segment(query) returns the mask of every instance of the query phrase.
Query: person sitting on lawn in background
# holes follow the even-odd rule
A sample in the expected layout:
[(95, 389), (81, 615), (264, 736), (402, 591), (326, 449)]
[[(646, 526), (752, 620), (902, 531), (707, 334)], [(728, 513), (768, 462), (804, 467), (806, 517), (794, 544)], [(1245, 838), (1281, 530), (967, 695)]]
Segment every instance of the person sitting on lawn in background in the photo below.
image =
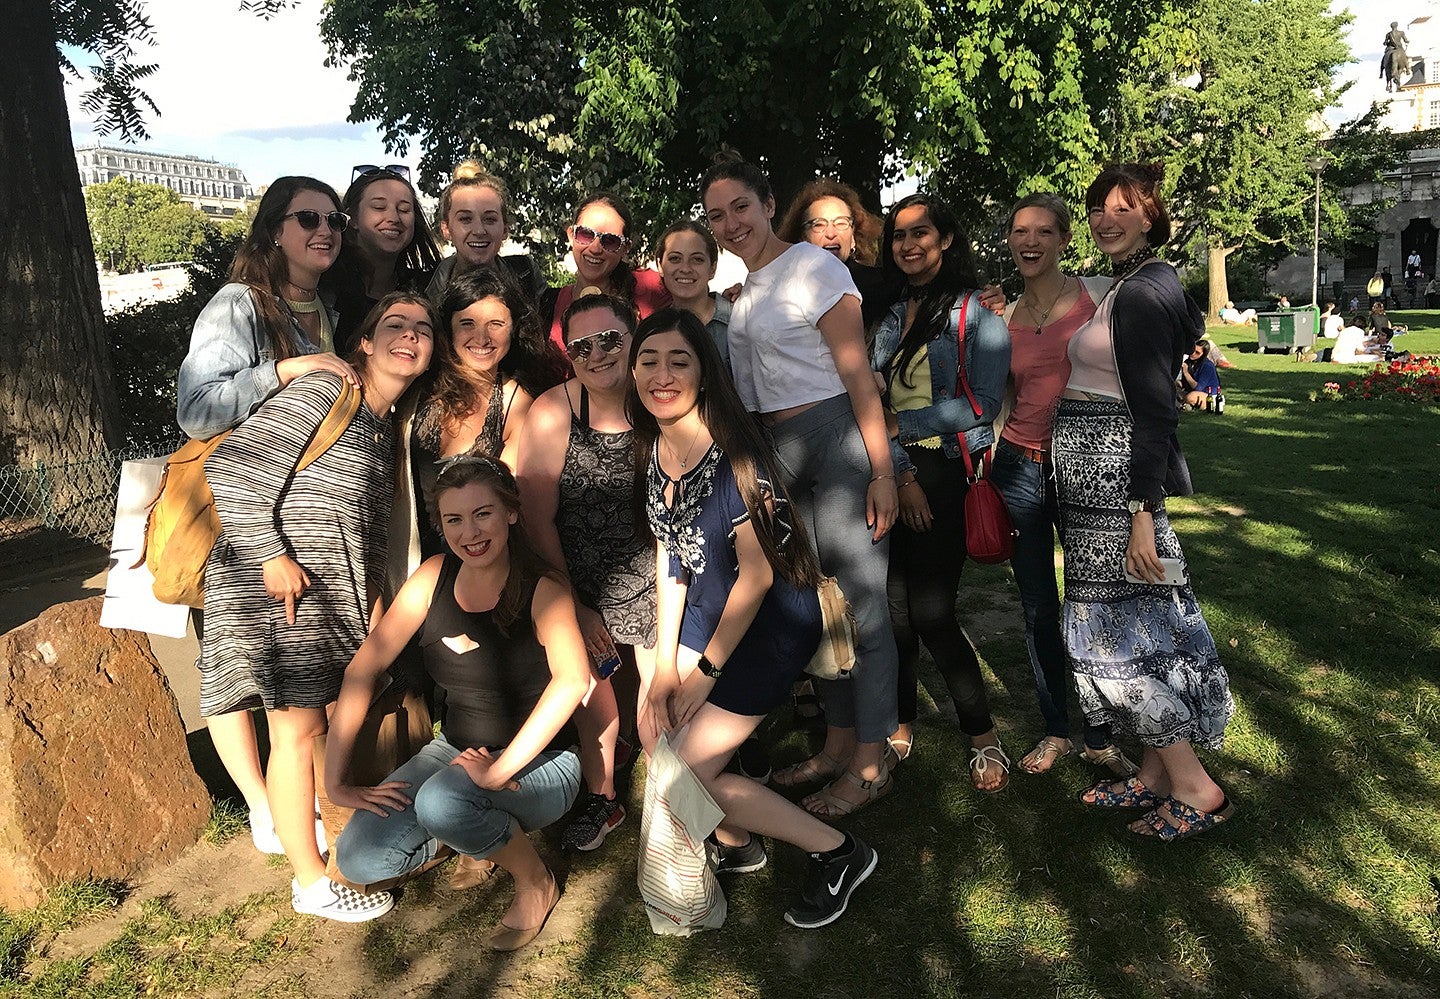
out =
[(1367, 321), (1363, 314), (1356, 314), (1352, 319), (1351, 324), (1341, 329), (1331, 353), (1331, 362), (1336, 363), (1368, 363), (1380, 360), (1380, 356), (1371, 352), (1373, 341), (1367, 338)]
[(1232, 301), (1227, 300), (1225, 307), (1219, 310), (1218, 315), (1222, 323), (1229, 325), (1246, 325), (1255, 324), (1257, 320), (1256, 310), (1252, 308), (1241, 311), (1237, 309)]
[(1222, 392), (1215, 364), (1210, 358), (1210, 342), (1203, 338), (1196, 341), (1191, 353), (1181, 367), (1180, 373), (1182, 398), (1185, 404), (1196, 409), (1214, 409), (1214, 401)]
[(1343, 318), (1338, 311), (1337, 304), (1332, 301), (1327, 301), (1324, 310), (1320, 316), (1322, 329), (1321, 336), (1328, 338), (1336, 337), (1345, 324)]

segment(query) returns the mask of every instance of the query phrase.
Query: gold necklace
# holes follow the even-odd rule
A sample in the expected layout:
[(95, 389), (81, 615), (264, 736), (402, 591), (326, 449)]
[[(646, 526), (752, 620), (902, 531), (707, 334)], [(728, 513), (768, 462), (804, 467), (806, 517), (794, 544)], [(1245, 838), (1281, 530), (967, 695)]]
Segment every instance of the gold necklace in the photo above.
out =
[(669, 442), (662, 434), (662, 440), (665, 444), (673, 459), (678, 461), (683, 472), (687, 467), (688, 459), (692, 450), (696, 443), (701, 432), (704, 428), (703, 422), (697, 429), (683, 457), (679, 456)]
[[(1037, 336), (1041, 334), (1043, 326), (1054, 308), (1063, 297), (1068, 287), (1068, 276), (1062, 275), (1062, 287), (1050, 304), (1042, 313), (1038, 313), (1038, 319), (1035, 332)], [(1032, 317), (1037, 316), (1037, 312), (1033, 304), (1028, 301), (1026, 303), (1027, 310), (1031, 312)]]

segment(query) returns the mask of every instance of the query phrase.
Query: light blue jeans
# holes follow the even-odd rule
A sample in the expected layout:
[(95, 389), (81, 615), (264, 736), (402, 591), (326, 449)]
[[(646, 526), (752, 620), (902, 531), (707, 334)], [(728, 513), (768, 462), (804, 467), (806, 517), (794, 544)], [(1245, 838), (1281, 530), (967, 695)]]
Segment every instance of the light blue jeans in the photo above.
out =
[(405, 875), (433, 859), (441, 842), (464, 855), (482, 859), (509, 843), (513, 820), (526, 832), (545, 827), (562, 817), (575, 802), (582, 779), (578, 756), (568, 751), (542, 753), (515, 776), (519, 789), (491, 791), (477, 787), (462, 767), (449, 765), (462, 752), (440, 736), (386, 779), (407, 783), (412, 805), (383, 817), (369, 811), (357, 810), (337, 841), (337, 862), (343, 877), (357, 884), (369, 884)]

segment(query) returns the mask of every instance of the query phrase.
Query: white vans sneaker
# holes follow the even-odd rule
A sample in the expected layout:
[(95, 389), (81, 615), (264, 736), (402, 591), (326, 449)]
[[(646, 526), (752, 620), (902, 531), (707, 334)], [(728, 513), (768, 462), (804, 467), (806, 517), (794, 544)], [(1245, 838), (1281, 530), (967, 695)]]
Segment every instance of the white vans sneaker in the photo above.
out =
[(348, 923), (360, 923), (379, 917), (392, 909), (395, 901), (389, 892), (379, 892), (366, 895), (323, 876), (307, 888), (301, 888), (296, 880), (292, 879), (292, 907), (297, 913), (313, 915)]
[[(268, 810), (251, 809), (249, 813), (249, 823), (255, 848), (262, 853), (274, 855), (284, 855), (284, 849), (275, 830), (272, 817)], [(328, 854), (328, 846), (323, 822), (318, 813), (315, 822), (315, 832), (318, 849), (322, 856)]]

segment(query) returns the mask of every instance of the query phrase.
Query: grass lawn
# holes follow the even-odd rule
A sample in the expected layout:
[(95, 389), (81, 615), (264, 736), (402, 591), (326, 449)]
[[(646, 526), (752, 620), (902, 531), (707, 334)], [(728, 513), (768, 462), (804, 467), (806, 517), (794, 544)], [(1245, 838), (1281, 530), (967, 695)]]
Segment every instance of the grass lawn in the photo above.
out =
[[(1199, 493), (1170, 505), (1205, 613), (1223, 655), (1238, 708), (1225, 749), (1206, 760), (1241, 812), (1213, 834), (1168, 846), (1126, 834), (1122, 815), (1083, 809), (1074, 798), (1096, 775), (1072, 756), (1043, 778), (1017, 772), (1005, 792), (985, 797), (969, 789), (965, 747), (939, 683), (927, 677), (941, 708), (920, 722), (915, 756), (902, 767), (896, 793), (852, 822), (881, 852), (880, 868), (837, 925), (803, 934), (780, 919), (803, 859), (782, 846), (764, 871), (726, 884), (732, 915), (724, 929), (684, 940), (652, 937), (633, 884), (639, 792), (630, 818), (599, 853), (568, 859), (546, 850), (570, 879), (568, 928), (548, 928), (539, 948), (500, 960), (476, 946), (509, 897), (505, 881), (457, 897), (443, 890), (448, 868), (414, 886), (394, 913), (365, 928), (334, 928), (290, 915), (282, 870), (262, 868), (248, 900), (218, 913), (187, 913), (167, 899), (128, 902), (106, 940), (64, 945), (72, 926), (111, 911), (116, 892), (75, 893), (32, 912), (0, 917), (0, 996), (192, 994), (637, 997), (742, 996), (1244, 997), (1381, 996), (1434, 997), (1440, 989), (1440, 555), (1436, 527), (1440, 410), (1398, 404), (1310, 403), (1308, 394), (1354, 369), (1254, 354), (1254, 330), (1212, 330), (1237, 367), (1221, 372), (1228, 404), (1224, 415), (1185, 414), (1180, 431)], [(989, 668), (994, 711), (1016, 758), (1041, 734), (1009, 569), (969, 566), (960, 611)], [(1440, 354), (1440, 313), (1400, 313), (1417, 331), (1399, 341), (1415, 353)], [(772, 724), (778, 762), (799, 757), (805, 737)], [(322, 970), (353, 956), (348, 975)]]

